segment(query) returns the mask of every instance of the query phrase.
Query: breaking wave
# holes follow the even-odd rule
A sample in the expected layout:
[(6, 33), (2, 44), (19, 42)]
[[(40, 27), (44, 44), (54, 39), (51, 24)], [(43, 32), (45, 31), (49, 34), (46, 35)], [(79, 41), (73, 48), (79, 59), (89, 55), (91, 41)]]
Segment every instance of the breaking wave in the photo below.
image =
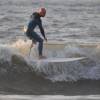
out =
[[(37, 50), (35, 46), (31, 51), (31, 55), (29, 57), (29, 53), (30, 41), (27, 41), (19, 40), (12, 44), (0, 44), (0, 78), (2, 78), (2, 76), (13, 77), (20, 73), (22, 74), (27, 73), (33, 72), (37, 75), (41, 76), (46, 79), (48, 79), (54, 82), (59, 81), (75, 81), (83, 79), (89, 79), (96, 80), (100, 79), (100, 45), (99, 43), (95, 44), (91, 43), (79, 43), (79, 44), (63, 42), (64, 43), (58, 42), (51, 43), (53, 42), (51, 42), (47, 44), (45, 42), (44, 47), (44, 53), (49, 57), (69, 57), (67, 58), (76, 57), (87, 57), (84, 59), (70, 62), (54, 63), (42, 63), (44, 62), (38, 63), (34, 62), (33, 60), (36, 55)], [(20, 77), (19, 75), (18, 77)]]

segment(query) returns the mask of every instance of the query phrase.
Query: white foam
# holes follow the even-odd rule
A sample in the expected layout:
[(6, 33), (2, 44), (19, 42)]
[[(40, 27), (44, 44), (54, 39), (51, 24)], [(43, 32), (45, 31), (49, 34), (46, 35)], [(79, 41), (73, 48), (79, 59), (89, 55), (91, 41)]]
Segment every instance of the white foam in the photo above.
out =
[(82, 95), (75, 96), (71, 96), (57, 95), (38, 95), (40, 96), (32, 95), (0, 95), (0, 99), (5, 100), (52, 100), (50, 99), (55, 100), (100, 100), (100, 95), (86, 95), (80, 96)]
[(13, 48), (11, 49), (12, 48), (7, 45), (5, 45), (1, 44), (0, 47), (0, 59), (3, 59), (5, 61), (9, 61), (10, 63), (12, 55), (14, 52)]

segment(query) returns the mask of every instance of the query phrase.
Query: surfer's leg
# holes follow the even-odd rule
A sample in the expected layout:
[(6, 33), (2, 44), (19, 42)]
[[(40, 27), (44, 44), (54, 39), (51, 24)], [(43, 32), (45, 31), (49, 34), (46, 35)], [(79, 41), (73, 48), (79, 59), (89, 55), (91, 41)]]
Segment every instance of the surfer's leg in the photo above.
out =
[(39, 56), (42, 56), (43, 46), (43, 39), (35, 32), (33, 32), (32, 36), (34, 41), (35, 40), (37, 42), (39, 42), (38, 49)]
[(32, 33), (28, 32), (26, 32), (26, 36), (31, 40), (32, 40), (32, 41), (30, 48), (31, 51), (31, 47), (32, 48), (35, 43), (36, 45), (36, 42), (33, 38)]

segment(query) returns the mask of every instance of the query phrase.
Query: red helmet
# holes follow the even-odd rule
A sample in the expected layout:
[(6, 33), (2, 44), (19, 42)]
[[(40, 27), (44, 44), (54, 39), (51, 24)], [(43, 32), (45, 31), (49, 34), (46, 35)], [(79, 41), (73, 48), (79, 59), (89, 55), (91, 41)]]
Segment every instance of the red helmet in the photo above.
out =
[(39, 11), (39, 13), (43, 18), (46, 14), (46, 9), (44, 8), (40, 8)]

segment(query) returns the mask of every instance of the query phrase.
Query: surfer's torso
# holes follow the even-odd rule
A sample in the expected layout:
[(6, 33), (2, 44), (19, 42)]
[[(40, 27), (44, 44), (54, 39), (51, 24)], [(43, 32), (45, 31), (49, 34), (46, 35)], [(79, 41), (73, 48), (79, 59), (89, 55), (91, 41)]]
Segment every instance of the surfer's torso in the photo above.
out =
[(28, 24), (28, 29), (27, 27), (26, 35), (29, 36), (33, 33), (34, 33), (34, 30), (36, 26), (38, 26), (43, 37), (45, 38), (44, 27), (43, 29), (41, 17), (39, 14), (40, 13), (34, 12), (31, 16), (31, 18)]
[(36, 12), (32, 14), (31, 17), (31, 18), (28, 24), (28, 28), (26, 33), (28, 33), (33, 32), (36, 26), (42, 27), (41, 18), (40, 20), (40, 15)]

